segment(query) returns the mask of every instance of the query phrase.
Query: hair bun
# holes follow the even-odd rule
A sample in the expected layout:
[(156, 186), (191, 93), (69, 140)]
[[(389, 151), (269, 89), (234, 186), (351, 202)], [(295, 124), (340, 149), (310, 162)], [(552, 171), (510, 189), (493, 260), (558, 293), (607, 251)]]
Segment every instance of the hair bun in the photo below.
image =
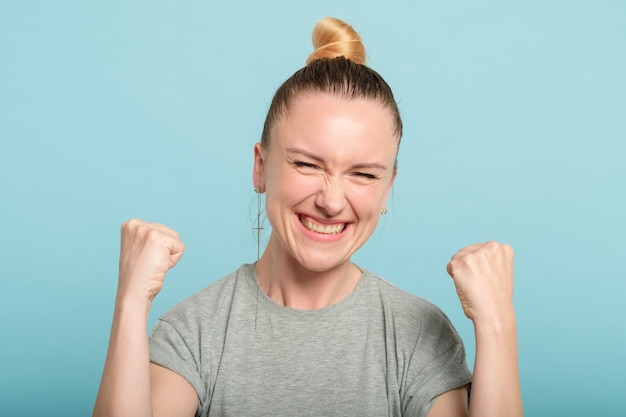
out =
[(318, 22), (313, 31), (313, 45), (315, 49), (313, 53), (309, 56), (306, 62), (308, 64), (315, 60), (323, 58), (335, 58), (339, 56), (343, 56), (358, 64), (365, 64), (366, 60), (366, 53), (360, 37), (354, 29), (349, 25), (341, 20), (327, 16)]

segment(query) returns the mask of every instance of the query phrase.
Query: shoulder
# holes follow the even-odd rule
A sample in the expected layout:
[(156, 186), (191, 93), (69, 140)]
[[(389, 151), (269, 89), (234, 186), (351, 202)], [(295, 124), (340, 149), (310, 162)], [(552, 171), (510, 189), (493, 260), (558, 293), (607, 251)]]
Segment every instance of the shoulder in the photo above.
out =
[(160, 317), (159, 321), (168, 323), (174, 326), (187, 322), (200, 320), (205, 322), (217, 317), (217, 313), (224, 310), (224, 306), (231, 302), (238, 291), (245, 290), (249, 280), (249, 276), (253, 271), (252, 266), (248, 264), (244, 264), (235, 271), (223, 277), (178, 303), (171, 308)]
[(413, 319), (424, 320), (447, 320), (447, 318), (441, 309), (433, 303), (426, 299), (411, 293), (398, 287), (387, 280), (369, 271), (365, 271), (368, 275), (373, 289), (373, 293), (380, 297), (386, 309), (390, 309), (394, 312)]
[(461, 343), (461, 339), (447, 316), (438, 306), (426, 299), (410, 293), (396, 286), (382, 277), (368, 271), (372, 289), (371, 294), (376, 297), (380, 298), (380, 303), (384, 312), (385, 320), (392, 323), (395, 334), (406, 340), (409, 344), (418, 343), (423, 346), (442, 347), (457, 343)]

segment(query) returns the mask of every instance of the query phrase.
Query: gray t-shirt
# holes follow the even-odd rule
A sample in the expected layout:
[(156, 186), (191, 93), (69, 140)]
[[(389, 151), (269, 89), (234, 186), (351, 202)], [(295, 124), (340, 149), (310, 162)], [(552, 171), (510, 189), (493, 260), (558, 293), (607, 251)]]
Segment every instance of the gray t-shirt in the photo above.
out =
[(241, 268), (173, 307), (157, 321), (150, 339), (150, 360), (170, 369), (187, 379), (196, 390), (199, 400), (198, 416), (425, 416), (431, 408), (433, 399), (446, 391), (466, 385), (471, 380), (461, 339), (445, 315), (433, 304), (399, 289), (366, 270), (353, 292), (338, 303), (322, 309), (309, 311), (296, 310), (276, 304), (258, 286), (253, 265), (244, 264)]

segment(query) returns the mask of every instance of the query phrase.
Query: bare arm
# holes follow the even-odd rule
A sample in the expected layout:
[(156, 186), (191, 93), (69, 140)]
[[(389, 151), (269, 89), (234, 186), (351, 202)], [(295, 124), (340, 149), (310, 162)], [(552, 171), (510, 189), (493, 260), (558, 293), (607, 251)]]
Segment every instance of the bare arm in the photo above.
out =
[(475, 323), (476, 345), (476, 354), (470, 402), (470, 416), (500, 416), (523, 417), (523, 412), (518, 367), (518, 354), (515, 315), (511, 312), (510, 316), (502, 317), (501, 321), (489, 324)]
[(182, 255), (184, 247), (176, 232), (164, 226), (132, 220), (123, 225), (118, 288), (108, 351), (100, 387), (93, 413), (93, 417), (150, 417), (159, 415), (180, 416), (194, 416), (198, 399), (191, 385), (179, 375), (150, 363), (148, 346), (147, 321), (152, 301), (161, 288), (165, 275), (169, 269), (176, 264)]
[(198, 406), (198, 398), (196, 392), (189, 382), (177, 373), (153, 363), (151, 363), (150, 368), (152, 395), (152, 403), (154, 412), (154, 416), (163, 417), (194, 417)]
[[(469, 409), (469, 417), (523, 417), (523, 411), (519, 378), (516, 322), (512, 299), (513, 291), (513, 252), (512, 247), (494, 242), (475, 244), (462, 249), (452, 257), (447, 269), (454, 281), (465, 315), (473, 321), (476, 341), (476, 354)], [(428, 417), (467, 416), (465, 387), (439, 396)]]

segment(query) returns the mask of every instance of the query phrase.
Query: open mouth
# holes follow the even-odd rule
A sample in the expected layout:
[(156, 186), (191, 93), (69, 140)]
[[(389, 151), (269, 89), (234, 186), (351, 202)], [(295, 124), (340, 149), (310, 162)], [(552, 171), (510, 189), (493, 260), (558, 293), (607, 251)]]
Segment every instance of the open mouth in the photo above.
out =
[(314, 232), (322, 234), (338, 234), (342, 232), (346, 227), (346, 223), (342, 223), (329, 225), (321, 224), (301, 215), (298, 215), (298, 218), (301, 224), (307, 229)]

